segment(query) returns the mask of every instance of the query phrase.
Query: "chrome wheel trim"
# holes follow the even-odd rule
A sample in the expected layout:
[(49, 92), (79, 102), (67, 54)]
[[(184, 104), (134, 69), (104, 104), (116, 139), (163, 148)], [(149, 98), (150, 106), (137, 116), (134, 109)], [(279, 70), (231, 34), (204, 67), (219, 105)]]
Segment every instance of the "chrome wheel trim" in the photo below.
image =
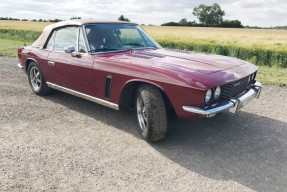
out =
[(42, 83), (41, 78), (40, 72), (39, 71), (36, 67), (32, 67), (30, 71), (30, 80), (33, 90), (37, 92), (39, 91)]
[(142, 96), (138, 96), (137, 101), (137, 115), (140, 127), (142, 131), (146, 131), (148, 126), (148, 124), (147, 111), (143, 101), (141, 97)]

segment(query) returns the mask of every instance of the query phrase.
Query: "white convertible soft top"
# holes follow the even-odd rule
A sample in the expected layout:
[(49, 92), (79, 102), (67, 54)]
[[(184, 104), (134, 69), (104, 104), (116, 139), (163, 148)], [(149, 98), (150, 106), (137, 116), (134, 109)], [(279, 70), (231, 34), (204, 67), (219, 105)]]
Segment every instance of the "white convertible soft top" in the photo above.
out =
[(49, 25), (45, 27), (42, 33), (38, 38), (32, 45), (34, 47), (36, 47), (42, 50), (49, 36), (53, 30), (53, 29), (60, 28), (66, 26), (81, 26), (87, 24), (101, 24), (108, 23), (106, 24), (117, 23), (136, 24), (136, 23), (125, 22), (119, 21), (109, 21), (90, 19), (77, 19), (73, 20), (69, 20), (63, 21), (53, 24)]

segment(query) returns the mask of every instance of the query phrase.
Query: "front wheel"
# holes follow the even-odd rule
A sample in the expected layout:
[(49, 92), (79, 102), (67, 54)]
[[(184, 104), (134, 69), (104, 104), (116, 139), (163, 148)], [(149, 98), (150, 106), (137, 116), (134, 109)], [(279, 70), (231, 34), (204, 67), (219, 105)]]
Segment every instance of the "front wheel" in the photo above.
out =
[(45, 95), (50, 92), (50, 88), (47, 85), (44, 77), (39, 67), (35, 62), (31, 62), (29, 65), (28, 70), (28, 78), (30, 86), (34, 93), (38, 95)]
[(164, 139), (166, 135), (167, 129), (167, 118), (165, 104), (160, 90), (152, 86), (147, 85), (143, 85), (138, 88), (136, 94), (136, 109), (139, 126), (139, 131), (141, 135), (146, 141), (151, 142), (155, 142)]

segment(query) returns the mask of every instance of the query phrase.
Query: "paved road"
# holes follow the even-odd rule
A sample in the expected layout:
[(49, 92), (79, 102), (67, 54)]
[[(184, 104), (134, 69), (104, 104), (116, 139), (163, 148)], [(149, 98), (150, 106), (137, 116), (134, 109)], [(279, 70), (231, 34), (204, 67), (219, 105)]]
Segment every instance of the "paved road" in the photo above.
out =
[(223, 113), (213, 118), (193, 121), (169, 121), (167, 140), (154, 144), (149, 144), (139, 138), (136, 130), (137, 124), (135, 115), (130, 112), (120, 112), (59, 92), (55, 92), (45, 97), (40, 97), (33, 94), (28, 85), (26, 75), (16, 68), (17, 59), (0, 58), (0, 191), (225, 191), (287, 191), (287, 88), (281, 88), (274, 86), (265, 86), (261, 98), (247, 106), (237, 115)]

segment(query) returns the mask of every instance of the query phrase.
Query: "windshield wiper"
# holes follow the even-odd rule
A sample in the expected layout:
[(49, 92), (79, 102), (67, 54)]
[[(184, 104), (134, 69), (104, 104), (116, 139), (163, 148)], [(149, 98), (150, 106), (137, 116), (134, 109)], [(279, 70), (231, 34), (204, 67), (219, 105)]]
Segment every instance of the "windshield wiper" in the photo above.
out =
[(138, 43), (127, 43), (122, 45), (125, 45), (136, 46), (140, 47), (144, 47), (145, 45)]
[(95, 52), (108, 51), (114, 51), (119, 49), (104, 48), (97, 48), (99, 49), (95, 49), (91, 50), (91, 52)]
[(119, 49), (105, 48), (97, 48), (99, 49), (94, 49), (90, 51), (91, 53), (100, 52), (106, 52), (104, 51), (111, 52), (119, 52), (130, 51), (133, 49)]
[(158, 47), (154, 45), (150, 46), (146, 47), (146, 48), (157, 49), (158, 49)]

